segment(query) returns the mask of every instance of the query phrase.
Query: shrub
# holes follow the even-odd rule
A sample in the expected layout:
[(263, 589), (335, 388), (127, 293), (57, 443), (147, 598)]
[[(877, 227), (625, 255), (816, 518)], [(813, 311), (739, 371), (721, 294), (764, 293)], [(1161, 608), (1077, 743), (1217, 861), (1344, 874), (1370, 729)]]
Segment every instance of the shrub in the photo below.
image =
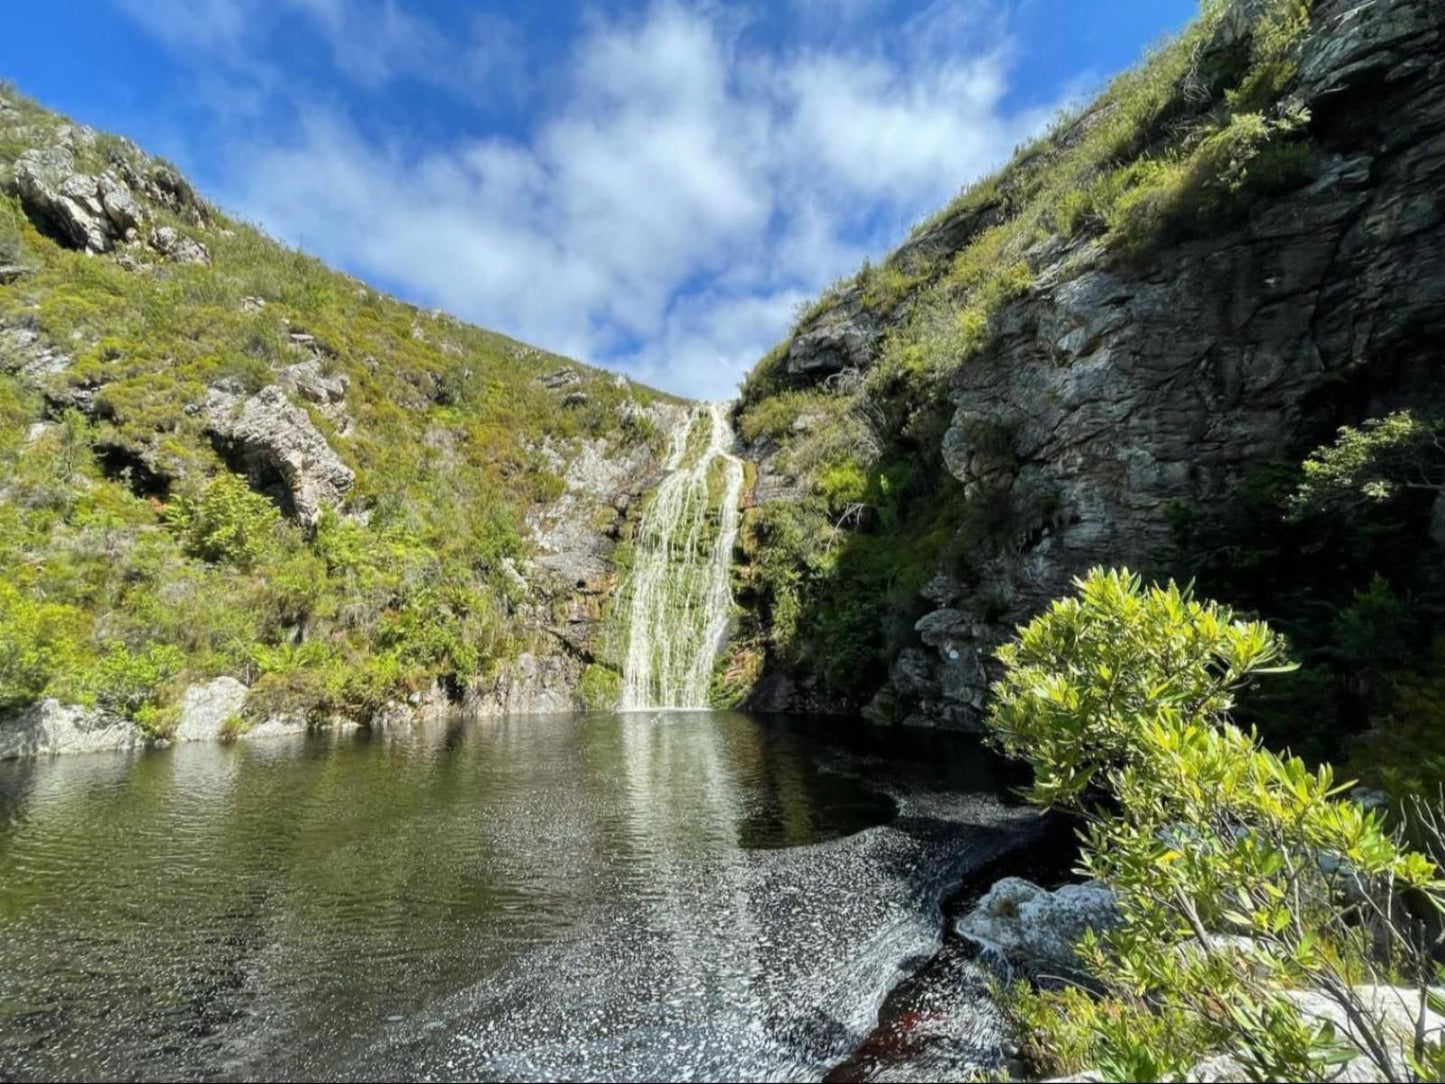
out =
[(186, 657), (177, 647), (167, 644), (151, 644), (137, 651), (123, 643), (111, 641), (96, 659), (60, 680), (60, 689), (68, 699), (97, 706), (135, 721), (152, 733), (164, 737), (167, 721), (160, 710), (168, 685), (183, 669)]
[(74, 607), (43, 601), (6, 580), (0, 580), (0, 707), (26, 704), (40, 698), (55, 678), (73, 668), (80, 654), (78, 639), (84, 624), (84, 615)]
[[(1404, 891), (1420, 893), (1437, 909), (1442, 885), (1431, 862), (1386, 833), (1380, 815), (1337, 797), (1344, 789), (1327, 765), (1311, 771), (1301, 760), (1268, 752), (1229, 718), (1236, 691), (1255, 676), (1286, 670), (1281, 639), (1261, 623), (1235, 620), (1230, 611), (1173, 586), (1144, 588), (1136, 575), (1096, 570), (1077, 583), (1078, 596), (1058, 601), (998, 653), (1006, 669), (988, 718), (996, 744), (1034, 767), (1031, 801), (1081, 810), (1088, 820), (1080, 869), (1115, 890), (1123, 922), (1103, 937), (1088, 935), (1078, 947), (1117, 1013), (1182, 1018), (1200, 1035), (1214, 1034), (1255, 1079), (1323, 1079), (1344, 1060), (1361, 1056), (1391, 1080), (1408, 1064), (1419, 1079), (1443, 1064), (1438, 1041), (1397, 1033), (1357, 984), (1364, 978), (1419, 984), (1421, 1013), (1437, 971), (1419, 927), (1400, 919)], [(1112, 1028), (1106, 1013), (1084, 1024), (1095, 1056), (1127, 1073), (1175, 1072), (1204, 1050), (1182, 1051), (1147, 1065), (1133, 1028)], [(1303, 1016), (1287, 990), (1308, 987), (1339, 1007), (1353, 1023), (1348, 1037)]]
[(1324, 513), (1348, 512), (1370, 504), (1387, 501), (1410, 489), (1445, 494), (1445, 423), (1417, 417), (1409, 411), (1400, 411), (1382, 418), (1370, 419), (1360, 427), (1342, 426), (1334, 443), (1316, 450), (1303, 465), (1303, 478), (1290, 502), (1290, 513), (1297, 518)]
[(243, 479), (231, 473), (222, 473), (213, 478), (196, 498), (181, 497), (168, 510), (168, 519), (187, 552), (208, 562), (232, 564), (244, 570), (253, 569), (273, 548), (281, 523), (278, 511), (270, 501), (252, 491)]

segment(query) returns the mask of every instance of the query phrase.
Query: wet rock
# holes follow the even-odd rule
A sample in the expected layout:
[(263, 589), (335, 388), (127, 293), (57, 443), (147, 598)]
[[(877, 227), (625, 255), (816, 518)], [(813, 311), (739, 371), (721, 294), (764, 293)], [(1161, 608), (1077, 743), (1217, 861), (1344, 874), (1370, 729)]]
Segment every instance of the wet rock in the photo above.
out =
[(1066, 885), (1052, 892), (1020, 878), (1010, 877), (996, 882), (974, 909), (957, 921), (955, 932), (1012, 961), (1032, 968), (1077, 971), (1080, 965), (1073, 946), (1083, 934), (1091, 930), (1104, 931), (1121, 920), (1113, 892), (1097, 882)]
[(252, 726), (237, 737), (247, 741), (262, 740), (300, 735), (308, 732), (310, 728), (306, 720), (298, 715), (274, 715)]
[(209, 740), (221, 740), (223, 725), (234, 716), (239, 715), (245, 703), (248, 688), (235, 678), (224, 676), (204, 684), (193, 684), (186, 689), (181, 700), (179, 722), (170, 739), (176, 743)]
[(129, 750), (145, 745), (145, 735), (130, 723), (95, 709), (64, 705), (54, 699), (45, 699), (5, 718), (0, 718), (0, 761), (22, 757)]
[(916, 648), (908, 648), (901, 651), (892, 666), (890, 673), (893, 688), (906, 695), (923, 696), (932, 689), (936, 679), (933, 662), (925, 652)]
[(254, 487), (273, 496), (287, 513), (306, 525), (315, 525), (325, 509), (340, 506), (354, 482), (354, 474), (339, 458), (302, 409), (292, 404), (281, 386), (272, 385), (249, 397), (235, 381), (223, 381), (212, 388), (204, 404), (205, 425), (222, 452), (235, 468), (245, 471)]

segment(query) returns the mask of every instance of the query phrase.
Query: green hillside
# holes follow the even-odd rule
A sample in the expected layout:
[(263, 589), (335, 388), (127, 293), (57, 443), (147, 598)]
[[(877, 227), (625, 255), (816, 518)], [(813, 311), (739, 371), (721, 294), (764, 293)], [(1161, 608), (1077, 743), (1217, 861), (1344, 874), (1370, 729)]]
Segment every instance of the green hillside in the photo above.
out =
[[(530, 553), (525, 517), (562, 494), (561, 472), (582, 441), (605, 439), (619, 446), (655, 444), (661, 437), (643, 410), (656, 393), (451, 318), (402, 303), (277, 242), (202, 200), (175, 170), (124, 140), (82, 129), (4, 86), (0, 93), (0, 569), (0, 708), (48, 697), (111, 709), (164, 735), (179, 691), (192, 681), (227, 673), (251, 685), (248, 712), (365, 717), (381, 705), (440, 683), (455, 692), (487, 676), (528, 644), (515, 614), (518, 588), (507, 563)], [(60, 191), (37, 193), (35, 177), (49, 170)]]

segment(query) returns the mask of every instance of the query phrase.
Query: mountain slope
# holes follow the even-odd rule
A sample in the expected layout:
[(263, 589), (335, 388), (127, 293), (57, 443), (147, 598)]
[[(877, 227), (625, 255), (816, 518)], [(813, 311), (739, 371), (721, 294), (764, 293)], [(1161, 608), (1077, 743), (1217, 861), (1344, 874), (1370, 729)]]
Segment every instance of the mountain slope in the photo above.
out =
[[(175, 170), (126, 141), (79, 127), (0, 87), (0, 568), (0, 710), (51, 697), (140, 721), (154, 735), (173, 731), (185, 688), (223, 675), (241, 681), (218, 686), (241, 719), (369, 717), (445, 693), (497, 710), (570, 706), (602, 599), (615, 580), (609, 556), (631, 503), (652, 481), (677, 402), (624, 380), (384, 296), (210, 207)], [(558, 532), (559, 517), (584, 526)]]
[[(765, 707), (866, 708), (878, 720), (974, 725), (995, 670), (991, 650), (1092, 564), (1128, 564), (1153, 574), (1198, 576), (1202, 592), (1242, 604), (1287, 627), (1308, 664), (1290, 688), (1295, 704), (1256, 707), (1292, 741), (1319, 738), (1318, 752), (1394, 710), (1398, 677), (1439, 691), (1429, 634), (1441, 601), (1440, 551), (1429, 537), (1433, 495), (1423, 491), (1323, 520), (1285, 522), (1302, 460), (1337, 428), (1404, 408), (1440, 413), (1439, 353), (1445, 337), (1445, 26), (1445, 11), (1430, 0), (1245, 0), (1210, 5), (1191, 28), (919, 229), (893, 256), (829, 291), (749, 377), (738, 423), (761, 469), (744, 528), (744, 624), (723, 689)], [(1383, 609), (1368, 597), (1378, 574), (1393, 611), (1421, 634), (1387, 658), (1358, 657)]]

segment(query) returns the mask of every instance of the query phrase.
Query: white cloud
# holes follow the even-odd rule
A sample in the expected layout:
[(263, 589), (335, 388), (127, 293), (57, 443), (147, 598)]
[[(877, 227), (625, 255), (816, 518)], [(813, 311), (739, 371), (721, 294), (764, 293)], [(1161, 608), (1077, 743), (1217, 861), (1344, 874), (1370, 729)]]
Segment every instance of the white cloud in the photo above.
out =
[(200, 65), (217, 62), (244, 76), (270, 84), (285, 76), (266, 61), (267, 46), (278, 36), (303, 30), (316, 36), (324, 45), (338, 71), (357, 84), (374, 89), (400, 78), (411, 78), (465, 96), (479, 96), (509, 82), (514, 88), (523, 78), (516, 61), (521, 45), (514, 25), (498, 15), (475, 13), (466, 25), (446, 31), (394, 0), (113, 0), (126, 13), (163, 42), (188, 55)]
[[(774, 50), (746, 47), (735, 12), (663, 2), (632, 19), (594, 20), (578, 42), (548, 111), (531, 118), (525, 140), (489, 138), (431, 147), (422, 156), (404, 154), (382, 133), (364, 132), (334, 109), (301, 104), (302, 123), (282, 141), (247, 136), (235, 145), (221, 197), (279, 234), (355, 271), (395, 284), (410, 296), (554, 350), (625, 369), (641, 379), (691, 395), (726, 396), (754, 360), (782, 335), (798, 302), (892, 241), (969, 177), (993, 167), (1042, 117), (1007, 115), (1002, 107), (1008, 72), (1007, 43), (995, 19), (957, 19), (959, 7), (988, 16), (980, 4), (946, 5), (927, 12), (882, 45)], [(364, 86), (409, 74), (440, 49), (431, 26), (390, 0), (365, 6), (382, 21), (350, 40), (346, 20), (364, 0), (287, 0), (331, 43), (338, 68)], [(249, 34), (225, 13), (255, 0), (231, 0), (178, 31), (193, 48), (233, 48)], [(464, 65), (472, 40), (451, 48), (458, 95), (468, 94)]]

